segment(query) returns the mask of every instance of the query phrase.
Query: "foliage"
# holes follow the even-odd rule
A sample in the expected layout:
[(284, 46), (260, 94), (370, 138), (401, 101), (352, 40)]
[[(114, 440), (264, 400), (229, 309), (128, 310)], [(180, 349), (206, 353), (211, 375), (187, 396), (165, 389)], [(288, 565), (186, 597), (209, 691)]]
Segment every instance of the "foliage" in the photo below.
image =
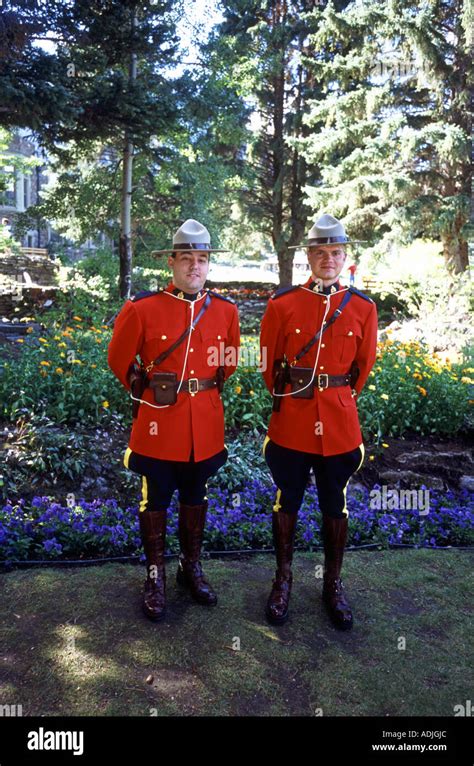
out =
[[(7, 503), (0, 507), (0, 558), (10, 562), (34, 559), (54, 560), (64, 558), (87, 558), (138, 554), (141, 549), (136, 506), (123, 507), (114, 499), (100, 499), (89, 502), (82, 500), (63, 505), (46, 496), (36, 496), (28, 503), (22, 500), (15, 504)], [(430, 491), (430, 511), (425, 517), (414, 509), (399, 510), (396, 514), (372, 508), (368, 490), (353, 490), (349, 487), (347, 502), (351, 521), (348, 545), (377, 544), (383, 547), (400, 544), (411, 544), (422, 547), (457, 545), (470, 545), (474, 543), (474, 501), (465, 490), (459, 493)], [(207, 550), (233, 550), (272, 548), (271, 513), (276, 489), (269, 483), (249, 478), (239, 493), (212, 488), (208, 493), (209, 503), (204, 543)], [(298, 518), (296, 545), (305, 549), (322, 545), (321, 519), (315, 486), (310, 486), (307, 491)], [(178, 553), (177, 526), (177, 501), (173, 500), (169, 511), (167, 543), (169, 552)]]
[(310, 46), (304, 62), (324, 90), (325, 97), (313, 101), (306, 123), (311, 130), (306, 137), (291, 140), (308, 162), (321, 166), (321, 180), (307, 189), (308, 201), (314, 212), (326, 209), (344, 220), (354, 238), (381, 243), (380, 250), (421, 237), (442, 239), (446, 266), (453, 271), (463, 271), (467, 266), (467, 229), (470, 192), (469, 181), (469, 77), (471, 57), (467, 25), (463, 25), (462, 3), (455, 0), (417, 5), (401, 0), (384, 5), (375, 0), (337, 9), (332, 2), (315, 8), (307, 17), (311, 26)]
[(376, 363), (361, 394), (358, 409), (365, 433), (375, 435), (379, 441), (384, 436), (397, 436), (409, 432), (424, 434), (454, 434), (463, 428), (467, 428), (474, 383), (474, 368), (464, 367), (462, 363), (454, 364), (429, 352), (427, 346), (418, 342), (404, 343), (388, 340), (379, 344)]

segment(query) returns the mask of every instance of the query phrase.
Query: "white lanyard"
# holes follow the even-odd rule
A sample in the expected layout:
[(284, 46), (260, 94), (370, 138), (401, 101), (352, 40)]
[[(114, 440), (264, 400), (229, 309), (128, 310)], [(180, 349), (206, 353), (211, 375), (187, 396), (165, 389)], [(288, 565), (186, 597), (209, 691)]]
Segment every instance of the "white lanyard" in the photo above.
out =
[[(322, 332), (330, 307), (330, 298), (333, 296), (346, 291), (350, 288), (346, 287), (327, 295), (327, 303), (323, 318), (321, 327), (319, 331), (320, 333), (318, 341), (318, 346), (311, 379), (304, 387), (298, 389), (298, 392), (303, 391), (313, 383), (317, 366), (318, 364), (320, 352), (323, 333)], [(272, 395), (281, 397), (290, 396), (294, 393), (292, 391), (285, 393), (277, 394), (273, 388)], [(301, 288), (308, 291), (313, 295), (316, 295), (312, 290), (300, 284)]]

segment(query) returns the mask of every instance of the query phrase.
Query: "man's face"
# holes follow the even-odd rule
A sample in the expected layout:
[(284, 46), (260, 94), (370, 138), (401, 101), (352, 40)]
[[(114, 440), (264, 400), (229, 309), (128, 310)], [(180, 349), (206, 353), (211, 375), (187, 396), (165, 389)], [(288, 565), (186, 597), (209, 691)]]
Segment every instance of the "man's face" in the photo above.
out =
[(323, 280), (323, 284), (330, 284), (335, 281), (341, 272), (346, 258), (346, 253), (343, 245), (333, 244), (331, 245), (319, 245), (308, 248), (308, 261), (314, 276)]
[(174, 257), (170, 255), (168, 258), (168, 264), (171, 268), (173, 272), (173, 281), (174, 285), (183, 291), (189, 293), (196, 293), (202, 289), (207, 278), (209, 267), (209, 253), (205, 251), (194, 251), (190, 252), (177, 252)]

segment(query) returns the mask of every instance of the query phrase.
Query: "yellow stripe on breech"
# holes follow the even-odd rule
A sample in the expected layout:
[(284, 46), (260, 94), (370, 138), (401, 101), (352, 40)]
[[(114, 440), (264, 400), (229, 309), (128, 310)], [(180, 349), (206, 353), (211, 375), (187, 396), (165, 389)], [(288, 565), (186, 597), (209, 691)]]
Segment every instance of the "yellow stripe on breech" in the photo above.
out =
[(126, 468), (129, 468), (129, 459), (132, 452), (131, 448), (128, 447), (125, 452), (123, 460), (123, 462)]
[[(273, 506), (273, 512), (278, 512), (281, 508), (280, 500), (281, 496), (281, 491), (278, 487), (275, 500), (275, 504)], [(265, 438), (263, 445), (262, 450), (263, 455), (265, 456), (265, 452), (267, 445), (271, 438), (267, 435)]]
[(148, 485), (146, 476), (142, 475), (142, 499), (139, 505), (139, 512), (142, 512), (146, 510), (148, 499)]
[[(347, 507), (347, 499), (346, 495), (347, 489), (348, 484), (353, 474), (351, 474), (343, 490), (344, 500), (344, 506), (341, 512), (348, 517), (349, 513)], [(357, 468), (354, 472), (355, 473), (360, 470), (364, 461), (365, 453), (365, 448), (362, 442), (359, 446), (359, 448), (361, 451), (361, 460)]]

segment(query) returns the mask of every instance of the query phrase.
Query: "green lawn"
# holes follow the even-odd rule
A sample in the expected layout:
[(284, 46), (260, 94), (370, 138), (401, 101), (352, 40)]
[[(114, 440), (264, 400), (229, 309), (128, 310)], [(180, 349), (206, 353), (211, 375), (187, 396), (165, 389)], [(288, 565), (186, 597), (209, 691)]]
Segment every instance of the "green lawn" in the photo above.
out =
[[(274, 567), (273, 557), (264, 555), (205, 561), (205, 569), (220, 598), (213, 610), (198, 605), (175, 583), (176, 560), (168, 562), (168, 610), (165, 622), (152, 624), (141, 613), (140, 596), (144, 567), (115, 564), (85, 568), (16, 570), (0, 576), (2, 590), (0, 634), (0, 704), (22, 704), (24, 715), (315, 715), (318, 708), (325, 715), (453, 715), (453, 707), (473, 697), (468, 678), (473, 662), (471, 625), (472, 555), (466, 551), (400, 551), (347, 552), (344, 568), (346, 591), (353, 607), (355, 623), (352, 632), (342, 633), (331, 626), (320, 602), (321, 581), (314, 577), (315, 565), (322, 563), (322, 554), (296, 553), (291, 618), (283, 627), (270, 627), (262, 615)], [(400, 636), (406, 639), (406, 650), (398, 649)], [(240, 650), (233, 649), (234, 638), (240, 639)]]

